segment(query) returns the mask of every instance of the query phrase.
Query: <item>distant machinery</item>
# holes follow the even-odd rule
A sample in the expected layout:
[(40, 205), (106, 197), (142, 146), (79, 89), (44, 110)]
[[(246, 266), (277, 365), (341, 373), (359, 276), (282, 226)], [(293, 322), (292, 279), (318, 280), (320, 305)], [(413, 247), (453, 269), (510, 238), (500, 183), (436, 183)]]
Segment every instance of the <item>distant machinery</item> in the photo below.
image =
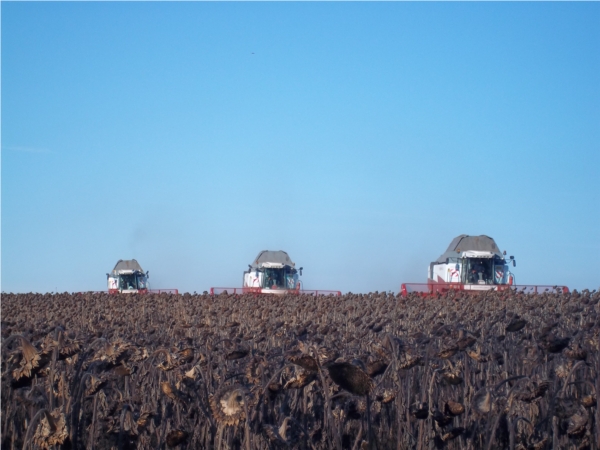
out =
[(110, 294), (125, 293), (171, 293), (178, 294), (178, 289), (169, 289), (151, 290), (148, 283), (149, 272), (144, 272), (140, 265), (135, 259), (129, 260), (119, 260), (110, 274), (107, 273), (108, 291)]
[(302, 284), (299, 278), (302, 274), (303, 267), (296, 269), (295, 264), (284, 250), (275, 251), (263, 250), (258, 255), (252, 264), (248, 265), (248, 270), (243, 273), (243, 288), (211, 288), (211, 294), (216, 294), (224, 292), (233, 293), (278, 294), (290, 294), (333, 295), (341, 295), (340, 291), (302, 290)]
[(413, 292), (430, 293), (445, 292), (452, 289), (456, 290), (479, 291), (514, 289), (531, 293), (558, 289), (564, 292), (568, 292), (568, 288), (564, 286), (535, 286), (529, 285), (515, 286), (515, 276), (509, 270), (511, 262), (513, 267), (517, 265), (513, 256), (505, 258), (506, 252), (501, 252), (493, 238), (484, 235), (476, 236), (461, 235), (453, 239), (446, 252), (429, 265), (427, 283), (406, 283), (401, 285), (401, 291), (403, 295)]

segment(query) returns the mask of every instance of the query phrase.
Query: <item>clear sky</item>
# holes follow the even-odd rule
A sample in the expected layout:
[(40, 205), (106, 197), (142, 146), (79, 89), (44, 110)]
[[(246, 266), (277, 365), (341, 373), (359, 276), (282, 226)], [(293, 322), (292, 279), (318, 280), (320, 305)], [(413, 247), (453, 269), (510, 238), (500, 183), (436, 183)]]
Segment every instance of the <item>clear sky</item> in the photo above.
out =
[(518, 261), (514, 271), (518, 284), (564, 284), (576, 289), (600, 287), (600, 3), (26, 3), (1, 2), (2, 161), (2, 292), (106, 290), (106, 276), (118, 259), (136, 258), (150, 274), (151, 287), (203, 292), (213, 286), (241, 287), (242, 273), (262, 249), (286, 250), (303, 271), (304, 288), (359, 292), (398, 291), (401, 282), (425, 282), (427, 265), (445, 251), (452, 238), (460, 234), (487, 234)]

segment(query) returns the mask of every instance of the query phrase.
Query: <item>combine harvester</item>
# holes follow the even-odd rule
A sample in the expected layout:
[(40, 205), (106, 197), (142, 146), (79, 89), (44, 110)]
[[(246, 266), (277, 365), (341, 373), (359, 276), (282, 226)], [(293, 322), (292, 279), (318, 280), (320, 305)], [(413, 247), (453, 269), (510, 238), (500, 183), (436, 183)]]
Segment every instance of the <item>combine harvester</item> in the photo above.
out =
[(128, 293), (167, 293), (178, 294), (178, 289), (167, 289), (151, 290), (148, 283), (149, 273), (144, 271), (136, 260), (119, 260), (110, 274), (107, 273), (108, 287), (109, 294)]
[(534, 285), (516, 285), (514, 276), (509, 269), (511, 262), (513, 267), (517, 265), (513, 256), (505, 259), (506, 251), (501, 253), (494, 239), (484, 235), (476, 236), (460, 235), (453, 240), (447, 250), (435, 261), (429, 264), (427, 283), (406, 283), (401, 285), (401, 292), (403, 296), (415, 292), (427, 295), (438, 293), (444, 293), (450, 290), (475, 291), (504, 290), (510, 289), (521, 292), (530, 293), (540, 293), (548, 291), (570, 292), (566, 286)]
[(243, 273), (243, 288), (219, 288), (213, 287), (210, 291), (211, 295), (215, 295), (226, 292), (230, 294), (242, 294), (246, 293), (263, 294), (276, 294), (280, 295), (287, 294), (330, 295), (341, 296), (341, 291), (319, 290), (303, 290), (299, 278), (302, 274), (303, 268), (296, 269), (295, 264), (285, 251), (274, 251), (264, 250), (259, 253), (253, 264), (248, 265), (248, 270)]

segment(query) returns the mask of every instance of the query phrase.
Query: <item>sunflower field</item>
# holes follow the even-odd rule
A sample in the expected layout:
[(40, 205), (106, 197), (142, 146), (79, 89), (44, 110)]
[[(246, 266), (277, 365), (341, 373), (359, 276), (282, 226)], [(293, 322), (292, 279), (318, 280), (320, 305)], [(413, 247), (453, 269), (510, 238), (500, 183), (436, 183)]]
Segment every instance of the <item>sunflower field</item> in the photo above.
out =
[(2, 294), (2, 366), (1, 449), (286, 449), (599, 449), (600, 425), (598, 394), (600, 386), (600, 292), (586, 291), (569, 293), (549, 292), (533, 295), (511, 291), (470, 294), (458, 292), (428, 297), (412, 294), (404, 298), (390, 293), (346, 294), (341, 297), (184, 294), (109, 295), (100, 293)]

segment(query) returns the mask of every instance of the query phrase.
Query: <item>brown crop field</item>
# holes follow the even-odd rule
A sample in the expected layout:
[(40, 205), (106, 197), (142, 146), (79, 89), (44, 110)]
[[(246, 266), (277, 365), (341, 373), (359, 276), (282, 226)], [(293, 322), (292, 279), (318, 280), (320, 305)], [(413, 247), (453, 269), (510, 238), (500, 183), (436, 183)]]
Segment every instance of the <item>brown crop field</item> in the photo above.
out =
[(598, 394), (600, 387), (600, 293), (585, 291), (566, 294), (487, 293), (474, 296), (455, 294), (426, 298), (414, 295), (404, 298), (384, 293), (348, 294), (341, 297), (221, 295), (2, 294), (2, 449), (42, 448), (107, 449), (205, 448), (232, 449), (296, 448), (301, 449), (598, 449), (600, 426)]

